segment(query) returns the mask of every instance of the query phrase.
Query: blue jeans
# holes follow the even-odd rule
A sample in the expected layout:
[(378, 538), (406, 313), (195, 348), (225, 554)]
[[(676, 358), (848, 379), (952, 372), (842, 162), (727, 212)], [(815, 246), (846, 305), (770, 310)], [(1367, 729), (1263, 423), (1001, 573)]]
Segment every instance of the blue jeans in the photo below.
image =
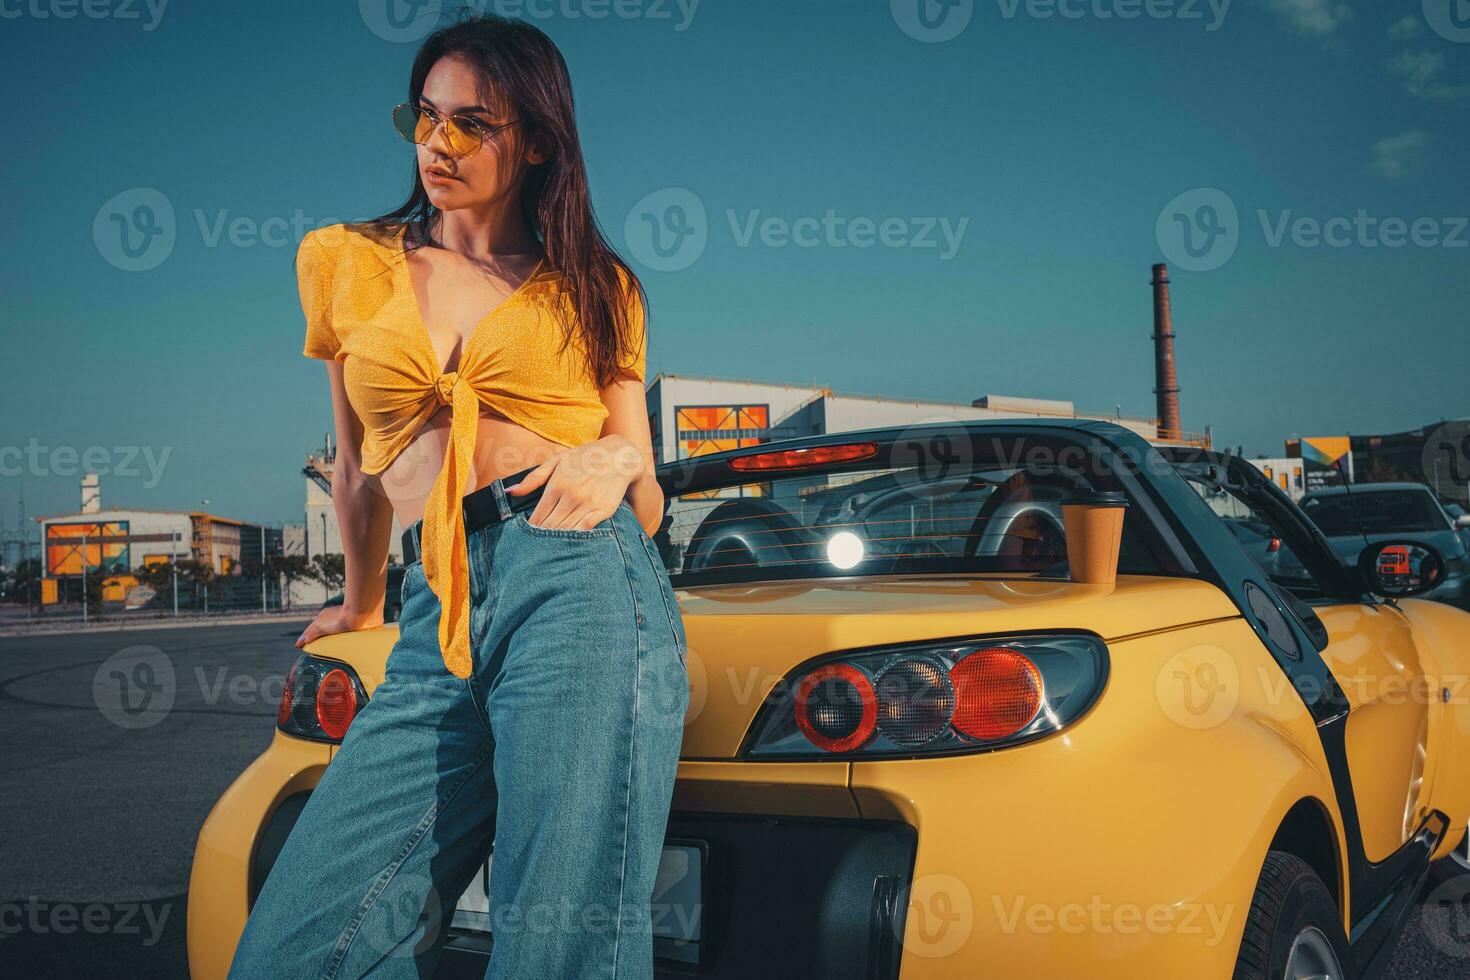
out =
[(385, 678), (352, 723), (275, 862), (249, 917), (229, 973), (230, 980), (430, 976), (437, 962), (457, 902), (493, 847), (489, 894), (493, 946), (486, 977), (522, 980), (652, 977), (651, 900), (661, 853), (688, 702), (687, 643), (673, 589), (656, 549), (625, 500), (611, 517), (586, 530), (540, 528), (503, 506), (501, 519), (468, 533), (474, 670), (462, 680), (445, 669), (437, 641), (439, 602), (428, 586), (420, 559), (404, 571), (400, 635), (387, 659)]

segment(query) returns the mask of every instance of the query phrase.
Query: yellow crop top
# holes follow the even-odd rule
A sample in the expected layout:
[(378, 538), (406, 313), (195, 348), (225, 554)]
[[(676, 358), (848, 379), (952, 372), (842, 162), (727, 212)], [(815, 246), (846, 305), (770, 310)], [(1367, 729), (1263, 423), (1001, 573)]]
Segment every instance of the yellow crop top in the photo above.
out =
[[(310, 231), (302, 240), (295, 262), (306, 327), (304, 356), (341, 362), (347, 397), (363, 425), (362, 470), (369, 475), (381, 474), (442, 405), (451, 406), (450, 445), (425, 505), (421, 542), (426, 580), (441, 603), (439, 638), (445, 665), (455, 677), (468, 677), (472, 664), (469, 642), (469, 577), (461, 499), (470, 480), (480, 403), (557, 444), (572, 447), (598, 439), (607, 414), (577, 331), (564, 351), (559, 351), (565, 319), (573, 314), (559, 272), (540, 270), (480, 320), (462, 346), (456, 370), (444, 372), (422, 320), (403, 249), (403, 229), (379, 237), (341, 224)], [(646, 334), (643, 311), (635, 290), (629, 294), (630, 349), (622, 369), (642, 381), (646, 371)]]

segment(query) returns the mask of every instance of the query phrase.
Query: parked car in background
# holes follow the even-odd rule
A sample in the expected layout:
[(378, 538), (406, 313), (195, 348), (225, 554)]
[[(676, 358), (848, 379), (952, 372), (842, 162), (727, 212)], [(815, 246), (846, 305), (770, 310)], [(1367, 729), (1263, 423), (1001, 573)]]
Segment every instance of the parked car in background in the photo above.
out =
[(1258, 563), (1265, 567), (1270, 563), (1273, 557), (1282, 547), (1281, 541), (1273, 535), (1268, 525), (1260, 521), (1249, 518), (1227, 517), (1222, 519), (1227, 527)]
[[(1364, 547), (1387, 539), (1429, 545), (1443, 557), (1447, 566), (1444, 582), (1424, 597), (1470, 608), (1470, 554), (1465, 537), (1455, 526), (1455, 522), (1427, 485), (1407, 483), (1369, 483), (1315, 490), (1300, 500), (1301, 510), (1319, 527), (1335, 551), (1349, 564), (1355, 564)], [(1307, 575), (1298, 558), (1286, 550), (1275, 555), (1271, 573), (1283, 581), (1294, 581)]]
[[(384, 622), (398, 622), (402, 606), (402, 585), (405, 567), (400, 565), (389, 565), (387, 569), (384, 608)], [(345, 598), (339, 593), (328, 598), (323, 604), (324, 606), (341, 605)]]

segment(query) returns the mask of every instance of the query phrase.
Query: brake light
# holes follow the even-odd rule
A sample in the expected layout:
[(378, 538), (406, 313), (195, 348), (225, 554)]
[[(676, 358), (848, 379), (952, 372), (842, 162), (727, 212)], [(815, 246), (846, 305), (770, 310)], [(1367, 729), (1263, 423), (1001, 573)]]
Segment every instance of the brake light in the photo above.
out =
[(1267, 553), (1275, 553), (1280, 551), (1282, 544), (1281, 540), (1276, 537), (1271, 537), (1267, 547)]
[(821, 446), (804, 449), (774, 451), (733, 458), (729, 464), (731, 469), (739, 471), (756, 471), (789, 470), (869, 458), (877, 455), (877, 443), (872, 441), (831, 446)]
[(358, 711), (356, 698), (352, 683), (343, 669), (334, 669), (323, 678), (317, 692), (315, 711), (320, 727), (329, 737), (340, 740)]
[(958, 700), (953, 726), (962, 733), (978, 739), (995, 740), (1010, 736), (1025, 727), (1037, 714), (1043, 699), (1043, 681), (1039, 668), (1024, 655), (1008, 648), (997, 647), (980, 650), (965, 657), (954, 666), (951, 673)]
[(352, 668), (339, 662), (320, 659), (307, 654), (300, 656), (289, 671), (278, 710), (277, 727), (283, 733), (304, 739), (337, 743), (342, 740), (351, 724), (368, 700), (365, 690)]
[(1090, 634), (1072, 633), (908, 644), (837, 655), (795, 671), (772, 691), (750, 731), (742, 755), (755, 758), (785, 759), (935, 755), (976, 752), (1015, 745), (1054, 733), (1082, 716), (1101, 694), (1108, 670), (1107, 648), (1100, 638)]

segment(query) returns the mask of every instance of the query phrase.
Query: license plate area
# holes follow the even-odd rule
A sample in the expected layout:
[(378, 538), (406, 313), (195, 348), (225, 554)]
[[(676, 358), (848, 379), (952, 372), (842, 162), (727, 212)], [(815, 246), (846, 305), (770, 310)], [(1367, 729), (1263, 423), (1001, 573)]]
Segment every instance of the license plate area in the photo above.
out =
[[(650, 906), (654, 952), (657, 958), (680, 964), (699, 965), (704, 926), (706, 870), (708, 855), (707, 845), (701, 839), (666, 839), (662, 852)], [(450, 924), (451, 930), (463, 933), (492, 934), (488, 894), (493, 856), (487, 858), (459, 900)]]

